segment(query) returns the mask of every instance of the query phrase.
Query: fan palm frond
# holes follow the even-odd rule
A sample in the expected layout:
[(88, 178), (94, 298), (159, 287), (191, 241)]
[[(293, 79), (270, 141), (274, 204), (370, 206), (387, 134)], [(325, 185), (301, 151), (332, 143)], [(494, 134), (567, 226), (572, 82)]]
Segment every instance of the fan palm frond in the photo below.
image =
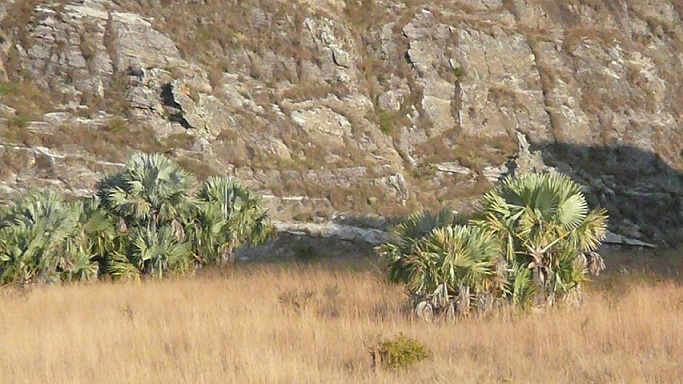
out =
[(507, 179), (487, 194), (484, 199), (482, 210), (472, 224), (488, 229), (496, 233), (503, 244), (508, 261), (513, 261), (532, 270), (536, 283), (541, 285), (535, 290), (551, 297), (568, 293), (585, 280), (585, 268), (579, 268), (575, 262), (583, 253), (593, 251), (599, 246), (606, 230), (607, 215), (603, 209), (590, 211), (581, 187), (567, 176), (559, 173), (540, 173), (536, 174), (523, 174)]
[(82, 211), (80, 206), (65, 203), (61, 195), (51, 190), (32, 190), (14, 199), (1, 210), (0, 217), (0, 268), (3, 282), (17, 281), (23, 284), (36, 279), (47, 282), (57, 281), (66, 266), (71, 265), (75, 259), (87, 258), (89, 254), (84, 249), (82, 244), (77, 244), (72, 240), (79, 236), (81, 227), (80, 220)]
[(163, 154), (155, 154), (137, 153), (132, 156), (121, 172), (108, 176), (97, 185), (97, 195), (105, 206), (119, 216), (124, 218), (128, 224), (144, 226), (154, 229), (164, 223), (187, 216), (187, 211), (193, 209), (196, 202), (191, 193), (195, 180), (193, 176)]
[(273, 235), (273, 228), (268, 219), (267, 214), (260, 199), (247, 188), (237, 181), (228, 177), (210, 177), (201, 185), (197, 195), (198, 205), (198, 214), (192, 228), (195, 254), (205, 263), (228, 263), (234, 258), (233, 252), (235, 248), (245, 245), (253, 245), (262, 243)]

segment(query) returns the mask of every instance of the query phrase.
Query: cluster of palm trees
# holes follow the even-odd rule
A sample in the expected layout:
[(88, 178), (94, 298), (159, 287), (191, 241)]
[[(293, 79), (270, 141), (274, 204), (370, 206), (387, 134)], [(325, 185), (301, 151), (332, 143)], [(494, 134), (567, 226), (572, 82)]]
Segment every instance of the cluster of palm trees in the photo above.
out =
[(501, 305), (511, 305), (523, 308), (554, 305), (559, 299), (575, 303), (581, 298), (581, 284), (587, 280), (589, 274), (598, 274), (605, 266), (597, 250), (606, 232), (607, 216), (605, 210), (590, 210), (579, 185), (566, 176), (558, 173), (522, 174), (508, 178), (486, 194), (479, 210), (469, 220), (444, 210), (435, 215), (427, 212), (415, 213), (395, 228), (396, 241), (379, 246), (377, 251), (388, 260), (390, 281), (405, 285), (419, 314), (429, 317), (438, 314), (452, 316), (474, 312), (484, 313)]
[[(228, 177), (212, 177), (200, 183), (189, 173), (164, 155), (139, 153), (134, 155), (120, 172), (108, 176), (99, 182), (93, 196), (74, 200), (49, 189), (31, 190), (0, 207), (0, 284), (29, 284), (38, 282), (87, 281), (109, 276), (115, 279), (136, 279), (186, 273), (208, 265), (233, 263), (235, 248), (244, 245), (261, 243), (272, 235), (273, 229), (259, 198), (238, 182)], [(553, 304), (559, 300), (579, 301), (581, 284), (605, 267), (596, 251), (606, 231), (607, 216), (604, 210), (590, 210), (578, 184), (561, 173), (523, 174), (509, 178), (485, 195), (480, 209), (469, 220), (444, 210), (435, 215), (425, 212), (413, 214), (395, 229), (396, 241), (381, 245), (378, 250), (389, 262), (389, 280), (406, 285), (415, 306), (424, 313), (456, 314), (490, 310), (502, 302), (521, 307)]]
[(50, 189), (31, 190), (0, 208), (0, 283), (25, 285), (38, 282), (89, 281), (108, 275), (116, 279), (139, 279), (146, 276), (161, 278), (169, 274), (181, 274), (209, 264), (225, 264), (233, 261), (235, 247), (262, 242), (272, 234), (272, 228), (259, 198), (238, 182), (228, 177), (212, 177), (198, 184), (194, 177), (164, 155), (139, 153), (134, 155), (120, 172), (107, 176), (97, 184), (95, 195), (73, 201)]

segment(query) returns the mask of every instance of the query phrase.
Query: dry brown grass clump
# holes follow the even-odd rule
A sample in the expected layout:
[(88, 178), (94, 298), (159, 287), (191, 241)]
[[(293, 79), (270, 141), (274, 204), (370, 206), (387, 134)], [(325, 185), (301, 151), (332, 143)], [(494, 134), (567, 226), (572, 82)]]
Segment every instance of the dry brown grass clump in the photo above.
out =
[[(669, 282), (651, 284), (622, 282), (618, 290), (591, 292), (583, 308), (566, 308), (530, 315), (500, 315), (485, 319), (470, 319), (448, 324), (427, 324), (412, 320), (401, 311), (403, 299), (401, 288), (386, 285), (376, 271), (337, 262), (334, 266), (250, 266), (209, 276), (156, 283), (54, 287), (40, 288), (25, 294), (9, 291), (0, 297), (1, 378), (10, 383), (68, 383), (87, 382), (110, 383), (476, 383), (512, 382), (517, 383), (608, 383), (681, 382), (683, 350), (683, 286)], [(403, 371), (373, 370), (365, 343), (379, 337), (393, 337), (400, 333), (421, 340), (433, 353), (431, 359)]]

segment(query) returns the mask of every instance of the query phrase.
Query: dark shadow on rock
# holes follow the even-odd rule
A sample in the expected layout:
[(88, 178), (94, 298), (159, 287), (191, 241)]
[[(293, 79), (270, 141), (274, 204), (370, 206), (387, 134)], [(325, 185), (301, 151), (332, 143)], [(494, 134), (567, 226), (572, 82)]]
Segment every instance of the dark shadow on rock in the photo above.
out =
[(561, 143), (551, 144), (532, 144), (532, 150), (540, 150), (545, 163), (561, 172), (568, 174), (576, 181), (586, 186), (586, 197), (592, 207), (599, 206), (607, 209), (610, 216), (610, 229), (622, 235), (663, 245), (679, 245), (683, 240), (683, 172), (667, 164), (658, 154), (631, 146), (585, 146)]
[(372, 269), (379, 263), (373, 245), (360, 241), (348, 241), (333, 237), (313, 237), (282, 232), (277, 234), (276, 238), (262, 245), (237, 249), (237, 259), (243, 263), (259, 263), (294, 264), (337, 266), (355, 266), (357, 270), (365, 270)]
[(192, 128), (188, 121), (184, 118), (183, 114), (182, 107), (175, 99), (173, 92), (173, 84), (167, 83), (162, 85), (161, 90), (160, 96), (164, 105), (167, 109), (168, 117), (169, 121), (179, 123), (182, 127), (187, 129)]
[[(608, 210), (610, 218), (609, 230), (624, 237), (658, 245), (660, 249), (650, 250), (636, 246), (618, 246), (606, 244), (601, 251), (612, 256), (608, 261), (615, 267), (624, 261), (622, 254), (635, 251), (633, 270), (652, 271), (658, 275), (683, 273), (683, 259), (675, 268), (667, 264), (661, 267), (650, 268), (651, 262), (663, 256), (670, 259), (671, 248), (683, 244), (683, 173), (666, 163), (659, 155), (631, 146), (591, 147), (569, 144), (528, 144), (522, 136), (519, 153), (507, 160), (503, 176), (523, 172), (540, 172), (552, 169), (566, 174), (585, 187), (585, 195), (591, 208), (602, 207)], [(280, 232), (275, 240), (261, 246), (240, 250), (237, 257), (243, 261), (262, 262), (308, 263), (331, 262), (336, 264), (357, 263), (377, 266), (378, 260), (373, 245), (366, 242), (343, 240), (339, 237), (319, 237)], [(387, 231), (406, 217), (382, 217), (346, 213), (331, 218), (332, 224)], [(635, 261), (647, 260), (646, 266), (641, 266)]]
[(680, 282), (683, 274), (683, 257), (677, 249), (666, 248), (648, 249), (636, 247), (610, 246), (603, 246), (600, 252), (604, 259), (606, 266), (605, 272), (595, 279), (593, 285), (599, 288), (606, 288), (613, 291), (625, 292), (624, 287), (639, 282), (649, 283), (663, 281)]

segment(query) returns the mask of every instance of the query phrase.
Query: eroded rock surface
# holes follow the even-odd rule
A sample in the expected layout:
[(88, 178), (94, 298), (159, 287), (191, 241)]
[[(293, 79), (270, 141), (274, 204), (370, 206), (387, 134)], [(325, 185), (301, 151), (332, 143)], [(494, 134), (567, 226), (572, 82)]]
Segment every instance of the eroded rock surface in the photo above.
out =
[(473, 0), (421, 2), (378, 0), (372, 2), (248, 0), (227, 7), (211, 1), (66, 0), (62, 1), (3, 1), (0, 7), (0, 117), (4, 171), (0, 172), (1, 185), (8, 193), (36, 186), (51, 185), (84, 194), (102, 174), (117, 166), (134, 150), (161, 151), (176, 157), (198, 173), (235, 175), (267, 196), (273, 214), (280, 219), (329, 217), (337, 211), (399, 215), (414, 209), (448, 204), (458, 210), (469, 209), (483, 191), (514, 169), (550, 167), (569, 174), (587, 186), (592, 204), (606, 206), (614, 219), (612, 228), (629, 237), (652, 241), (679, 240), (683, 221), (682, 179), (683, 47), (682, 6), (674, 0), (618, 1)]

